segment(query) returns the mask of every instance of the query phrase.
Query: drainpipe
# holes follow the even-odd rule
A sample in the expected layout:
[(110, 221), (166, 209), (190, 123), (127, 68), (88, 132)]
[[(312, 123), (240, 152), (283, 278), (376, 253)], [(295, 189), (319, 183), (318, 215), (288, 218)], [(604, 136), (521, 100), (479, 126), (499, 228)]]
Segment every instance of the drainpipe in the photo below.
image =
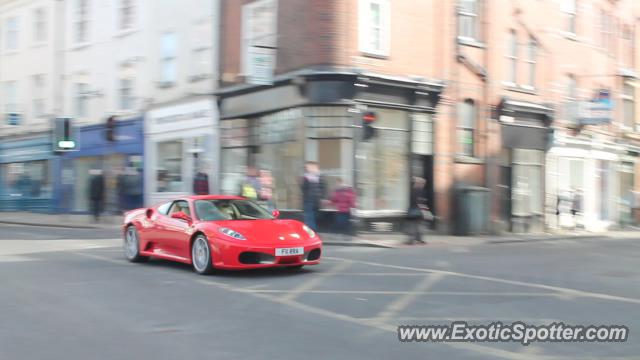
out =
[(488, 19), (489, 1), (483, 1), (481, 12), (481, 31), (485, 41), (485, 46), (483, 55), (486, 74), (483, 80), (483, 94), (482, 105), (484, 108), (484, 112), (483, 116), (484, 120), (484, 173), (485, 186), (489, 191), (488, 208), (487, 210), (489, 221), (487, 225), (489, 234), (494, 231), (494, 200), (495, 196), (494, 192), (493, 175), (492, 171), (494, 166), (494, 156), (490, 153), (492, 136), (491, 126), (493, 125), (492, 120), (492, 116), (490, 103), (490, 68), (489, 70), (490, 63), (489, 38), (489, 23)]

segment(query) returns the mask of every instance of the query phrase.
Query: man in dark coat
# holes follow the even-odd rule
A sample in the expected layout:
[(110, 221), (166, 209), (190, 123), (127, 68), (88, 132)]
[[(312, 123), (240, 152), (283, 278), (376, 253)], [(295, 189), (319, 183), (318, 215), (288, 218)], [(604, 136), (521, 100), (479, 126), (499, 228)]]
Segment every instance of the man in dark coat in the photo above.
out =
[(104, 203), (105, 182), (102, 170), (91, 170), (91, 175), (89, 187), (90, 208), (96, 222), (99, 221), (100, 215), (102, 211)]
[(304, 223), (316, 232), (317, 230), (317, 219), (321, 203), (321, 200), (326, 198), (326, 184), (320, 173), (319, 165), (315, 162), (307, 162), (305, 165), (305, 173), (301, 182), (303, 201)]

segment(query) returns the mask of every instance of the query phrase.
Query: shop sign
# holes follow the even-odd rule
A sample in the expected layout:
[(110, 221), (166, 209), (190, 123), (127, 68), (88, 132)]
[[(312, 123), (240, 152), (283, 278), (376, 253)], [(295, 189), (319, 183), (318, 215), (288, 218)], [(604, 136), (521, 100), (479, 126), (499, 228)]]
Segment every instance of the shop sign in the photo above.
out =
[(590, 101), (578, 103), (578, 124), (583, 125), (597, 125), (610, 123), (613, 115), (613, 103), (612, 103), (610, 91), (606, 89), (601, 89), (596, 92), (594, 98)]

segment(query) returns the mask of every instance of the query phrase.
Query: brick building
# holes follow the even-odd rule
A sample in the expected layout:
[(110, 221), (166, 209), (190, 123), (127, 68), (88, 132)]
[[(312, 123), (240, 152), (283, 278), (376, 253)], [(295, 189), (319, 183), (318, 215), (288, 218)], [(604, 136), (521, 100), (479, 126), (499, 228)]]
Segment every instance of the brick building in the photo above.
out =
[[(622, 200), (635, 184), (635, 130), (635, 9), (632, 1), (388, 0), (247, 0), (221, 2), (220, 74), (221, 182), (223, 191), (234, 192), (247, 164), (271, 169), (276, 176), (276, 202), (279, 208), (295, 212), (302, 207), (296, 175), (301, 174), (304, 160), (318, 161), (332, 186), (338, 176), (357, 187), (359, 197), (357, 214), (369, 228), (383, 229), (397, 225), (407, 207), (411, 175), (427, 178), (426, 196), (438, 219), (438, 229), (447, 232), (462, 228), (453, 221), (463, 219), (471, 205), (456, 194), (476, 194), (482, 210), (472, 230), (534, 231), (563, 224), (555, 214), (558, 196), (567, 188), (570, 193), (563, 206), (572, 201), (575, 192), (582, 189), (584, 219), (605, 227), (621, 220)], [(369, 141), (362, 141), (360, 125), (363, 111), (376, 112), (377, 135)], [(265, 70), (264, 63), (273, 63), (273, 79)], [(571, 179), (595, 179), (580, 183)]]

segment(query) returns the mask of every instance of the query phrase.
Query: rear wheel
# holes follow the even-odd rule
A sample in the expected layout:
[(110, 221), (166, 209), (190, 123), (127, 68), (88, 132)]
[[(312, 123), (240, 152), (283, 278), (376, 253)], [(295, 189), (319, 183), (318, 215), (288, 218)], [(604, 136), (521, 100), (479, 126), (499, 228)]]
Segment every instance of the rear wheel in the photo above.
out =
[(139, 250), (139, 236), (136, 228), (132, 225), (129, 225), (126, 230), (123, 243), (123, 248), (126, 258), (131, 262), (143, 262), (147, 261), (150, 257), (141, 256)]
[(194, 269), (197, 273), (202, 275), (211, 274), (213, 271), (212, 259), (211, 254), (209, 243), (207, 239), (204, 235), (197, 235), (193, 242), (191, 251), (192, 255), (192, 264)]

